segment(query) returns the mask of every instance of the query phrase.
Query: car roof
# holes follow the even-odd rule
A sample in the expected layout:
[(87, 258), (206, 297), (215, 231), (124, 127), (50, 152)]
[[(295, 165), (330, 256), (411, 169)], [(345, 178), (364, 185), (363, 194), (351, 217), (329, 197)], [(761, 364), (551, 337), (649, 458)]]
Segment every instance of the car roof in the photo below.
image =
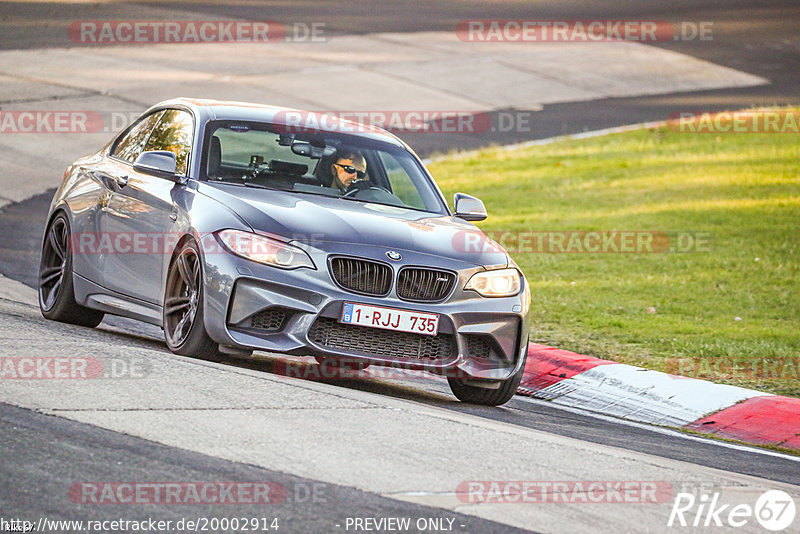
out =
[(188, 98), (182, 97), (163, 101), (152, 107), (149, 111), (171, 107), (182, 107), (189, 108), (201, 123), (213, 120), (234, 120), (287, 124), (287, 118), (290, 127), (301, 119), (306, 128), (311, 128), (322, 133), (344, 133), (367, 139), (409, 148), (405, 143), (392, 133), (380, 128), (343, 119), (329, 113), (308, 111), (291, 108), (243, 102)]

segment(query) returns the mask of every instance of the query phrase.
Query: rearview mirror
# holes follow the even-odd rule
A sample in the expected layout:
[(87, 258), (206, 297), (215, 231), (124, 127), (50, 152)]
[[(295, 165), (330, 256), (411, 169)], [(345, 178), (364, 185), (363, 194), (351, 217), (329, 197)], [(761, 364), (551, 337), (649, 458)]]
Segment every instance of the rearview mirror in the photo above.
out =
[(482, 201), (475, 197), (462, 193), (456, 193), (454, 196), (454, 204), (455, 216), (468, 221), (481, 221), (486, 219), (488, 215), (485, 207)]
[(314, 159), (319, 159), (321, 158), (335, 155), (337, 151), (336, 147), (332, 146), (318, 146), (306, 141), (292, 141), (291, 148), (292, 152), (298, 155), (305, 156)]
[(176, 158), (174, 153), (169, 151), (147, 151), (141, 153), (135, 161), (133, 166), (135, 170), (142, 173), (172, 180), (178, 182), (182, 182), (182, 178), (176, 174)]

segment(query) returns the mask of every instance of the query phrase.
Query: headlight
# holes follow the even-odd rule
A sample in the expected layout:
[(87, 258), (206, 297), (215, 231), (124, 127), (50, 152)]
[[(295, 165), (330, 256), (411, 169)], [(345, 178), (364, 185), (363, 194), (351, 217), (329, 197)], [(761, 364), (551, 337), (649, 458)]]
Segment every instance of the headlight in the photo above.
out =
[(507, 268), (504, 269), (480, 272), (473, 275), (466, 285), (464, 289), (471, 289), (486, 297), (503, 297), (512, 296), (518, 294), (521, 286), (519, 272), (515, 269)]
[(220, 240), (227, 249), (234, 254), (257, 262), (285, 269), (304, 267), (315, 269), (314, 263), (306, 252), (297, 247), (269, 238), (248, 232), (233, 230), (225, 230), (218, 233)]

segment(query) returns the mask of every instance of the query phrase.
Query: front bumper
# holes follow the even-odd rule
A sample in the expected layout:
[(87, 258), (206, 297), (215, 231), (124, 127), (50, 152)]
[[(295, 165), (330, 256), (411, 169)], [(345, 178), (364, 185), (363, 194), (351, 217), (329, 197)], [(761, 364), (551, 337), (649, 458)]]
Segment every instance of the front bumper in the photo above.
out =
[[(415, 256), (414, 251), (403, 251), (404, 262), (395, 266), (394, 276), (402, 265), (421, 265), (452, 270), (459, 274), (455, 289), (443, 303), (424, 303), (405, 301), (397, 296), (394, 283), (389, 294), (383, 297), (364, 296), (344, 290), (335, 284), (326, 266), (329, 254), (345, 254), (367, 259), (377, 259), (384, 248), (343, 246), (338, 249), (334, 245), (324, 252), (306, 247), (318, 269), (283, 270), (260, 264), (226, 253), (205, 254), (205, 326), (210, 338), (224, 346), (300, 355), (318, 355), (356, 359), (413, 369), (423, 369), (442, 374), (488, 380), (504, 380), (514, 374), (522, 364), (527, 346), (530, 298), (526, 280), (519, 295), (502, 298), (485, 298), (472, 291), (463, 291), (466, 280), (483, 268), (468, 264), (454, 265), (445, 258)], [(440, 314), (438, 336), (405, 333), (339, 323), (344, 302), (351, 302)]]

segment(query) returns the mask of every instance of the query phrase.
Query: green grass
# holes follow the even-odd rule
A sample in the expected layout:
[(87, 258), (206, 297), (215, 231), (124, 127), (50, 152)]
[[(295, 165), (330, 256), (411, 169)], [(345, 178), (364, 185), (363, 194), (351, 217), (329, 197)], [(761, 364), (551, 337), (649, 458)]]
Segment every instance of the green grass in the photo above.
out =
[(679, 253), (511, 253), (530, 281), (533, 298), (531, 341), (640, 366), (800, 397), (800, 137), (796, 134), (689, 134), (658, 128), (513, 150), (493, 149), (436, 160), (428, 167), (448, 197), (459, 190), (482, 198), (490, 216), (478, 226), (489, 232), (595, 231), (630, 230), (677, 232), (707, 232), (711, 237), (711, 250)]

